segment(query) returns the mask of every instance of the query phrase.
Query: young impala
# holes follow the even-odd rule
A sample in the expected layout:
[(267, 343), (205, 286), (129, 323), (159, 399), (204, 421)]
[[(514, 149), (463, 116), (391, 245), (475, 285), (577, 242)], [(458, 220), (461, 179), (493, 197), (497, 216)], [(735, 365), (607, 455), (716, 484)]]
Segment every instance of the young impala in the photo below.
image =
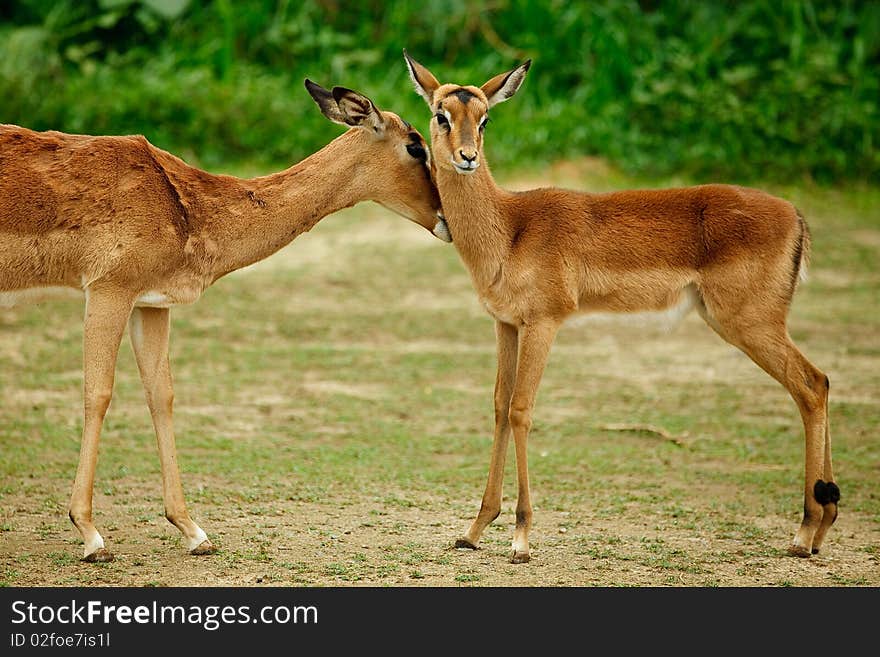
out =
[(84, 421), (80, 457), (70, 504), (69, 517), (84, 539), (84, 561), (108, 561), (113, 558), (92, 521), (92, 497), (100, 431), (111, 398), (118, 347), (127, 324), (156, 434), (161, 464), (165, 517), (181, 531), (191, 554), (211, 554), (216, 548), (187, 512), (179, 474), (172, 423), (172, 380), (168, 359), (170, 306), (195, 302), (206, 288), (224, 275), (270, 256), (329, 214), (362, 201), (373, 200), (450, 241), (442, 216), (425, 143), (421, 135), (395, 114), (378, 110), (366, 96), (338, 86), (329, 91), (306, 79), (305, 85), (327, 119), (352, 128), (306, 159), (282, 172), (249, 180), (206, 173), (151, 145), (143, 136), (87, 136), (48, 132), (38, 133), (12, 125), (0, 125), (0, 306), (62, 286), (85, 292), (84, 349)]
[(511, 193), (496, 186), (483, 154), (483, 135), (491, 108), (513, 96), (524, 80), (531, 61), (492, 78), (481, 86), (443, 84), (404, 51), (410, 77), (433, 113), (430, 129), (437, 184), (449, 229), (483, 305), (496, 320), (498, 370), (495, 391), (495, 434), (487, 484), (478, 516), (457, 546), (475, 549), (484, 530), (500, 513), (503, 470), (510, 430), (514, 435), (518, 490), (512, 562), (529, 561), (528, 535), (532, 520), (527, 462), (527, 443), (536, 393), (557, 329), (573, 313), (656, 311), (690, 303), (722, 338), (736, 346), (785, 387), (796, 402), (803, 419), (806, 439), (804, 516), (789, 553), (805, 557), (818, 551), (827, 531), (836, 518), (840, 492), (833, 479), (828, 418), (828, 378), (793, 345), (785, 322), (799, 275), (805, 272), (811, 241), (806, 223), (792, 204), (754, 189), (725, 185), (593, 194), (550, 188)]

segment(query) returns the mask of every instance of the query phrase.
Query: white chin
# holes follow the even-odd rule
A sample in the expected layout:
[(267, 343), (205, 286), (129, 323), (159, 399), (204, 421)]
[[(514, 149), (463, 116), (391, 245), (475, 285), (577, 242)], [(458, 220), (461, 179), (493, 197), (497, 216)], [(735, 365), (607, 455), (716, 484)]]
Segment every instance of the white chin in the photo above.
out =
[(445, 219), (439, 218), (432, 232), (435, 236), (445, 242), (450, 243), (453, 241), (452, 237)]
[(476, 171), (476, 167), (472, 168), (465, 168), (453, 163), (453, 166), (456, 172), (463, 175), (471, 175)]

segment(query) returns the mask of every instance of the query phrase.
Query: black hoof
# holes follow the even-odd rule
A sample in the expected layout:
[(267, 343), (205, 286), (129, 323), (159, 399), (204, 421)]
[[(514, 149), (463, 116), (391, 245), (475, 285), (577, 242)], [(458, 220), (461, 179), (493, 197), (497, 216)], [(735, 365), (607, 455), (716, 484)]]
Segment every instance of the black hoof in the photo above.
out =
[(475, 550), (479, 549), (477, 545), (473, 543), (467, 538), (460, 538), (456, 540), (454, 547), (459, 548)]
[(198, 556), (209, 555), (216, 553), (217, 549), (209, 540), (205, 540), (196, 547), (191, 550), (189, 554)]
[(104, 548), (100, 548), (94, 552), (82, 558), (82, 562), (93, 563), (103, 563), (112, 562), (114, 558), (113, 554), (108, 550)]
[(801, 558), (809, 558), (811, 555), (811, 551), (808, 549), (797, 545), (793, 545), (788, 548), (788, 555), (795, 556)]
[(530, 560), (530, 554), (527, 552), (514, 552), (510, 560), (511, 563), (515, 564), (528, 563)]

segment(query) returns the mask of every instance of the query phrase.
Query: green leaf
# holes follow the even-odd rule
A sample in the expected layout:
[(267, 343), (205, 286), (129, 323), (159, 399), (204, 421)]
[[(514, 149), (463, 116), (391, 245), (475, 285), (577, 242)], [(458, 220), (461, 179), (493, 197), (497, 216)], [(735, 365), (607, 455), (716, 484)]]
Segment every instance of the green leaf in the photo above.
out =
[(105, 9), (115, 9), (125, 7), (132, 4), (136, 0), (99, 0), (98, 4), (100, 8)]
[(159, 14), (166, 19), (174, 19), (181, 15), (186, 9), (190, 3), (189, 0), (141, 0), (142, 4)]
[(122, 12), (112, 11), (99, 16), (96, 21), (96, 24), (100, 27), (107, 29), (114, 27), (119, 21), (123, 14)]

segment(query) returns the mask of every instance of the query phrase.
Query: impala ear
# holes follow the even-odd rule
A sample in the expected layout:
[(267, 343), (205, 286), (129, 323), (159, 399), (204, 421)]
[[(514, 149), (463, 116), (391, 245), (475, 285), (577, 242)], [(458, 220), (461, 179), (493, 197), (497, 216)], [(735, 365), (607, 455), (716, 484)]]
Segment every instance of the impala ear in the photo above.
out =
[(335, 99), (330, 91), (315, 83), (309, 79), (305, 79), (305, 86), (307, 90), (319, 107), (324, 116), (336, 123), (347, 125)]
[(417, 92), (425, 99), (429, 106), (433, 108), (433, 94), (440, 85), (435, 76), (425, 67), (410, 57), (405, 48), (403, 52), (409, 73), (411, 79)]
[(380, 113), (369, 98), (351, 90), (341, 87), (334, 87), (332, 91), (326, 89), (306, 78), (305, 83), (306, 88), (319, 107), (325, 117), (334, 122), (342, 125), (367, 129), (374, 133), (380, 134), (384, 132), (384, 119)]
[(497, 75), (482, 85), (481, 89), (487, 97), (490, 108), (511, 98), (520, 87), (531, 64), (531, 58), (519, 66), (508, 72)]
[(341, 114), (344, 123), (350, 126), (367, 129), (377, 134), (384, 134), (385, 124), (384, 119), (371, 100), (362, 94), (346, 88), (337, 86), (333, 88), (331, 92)]

